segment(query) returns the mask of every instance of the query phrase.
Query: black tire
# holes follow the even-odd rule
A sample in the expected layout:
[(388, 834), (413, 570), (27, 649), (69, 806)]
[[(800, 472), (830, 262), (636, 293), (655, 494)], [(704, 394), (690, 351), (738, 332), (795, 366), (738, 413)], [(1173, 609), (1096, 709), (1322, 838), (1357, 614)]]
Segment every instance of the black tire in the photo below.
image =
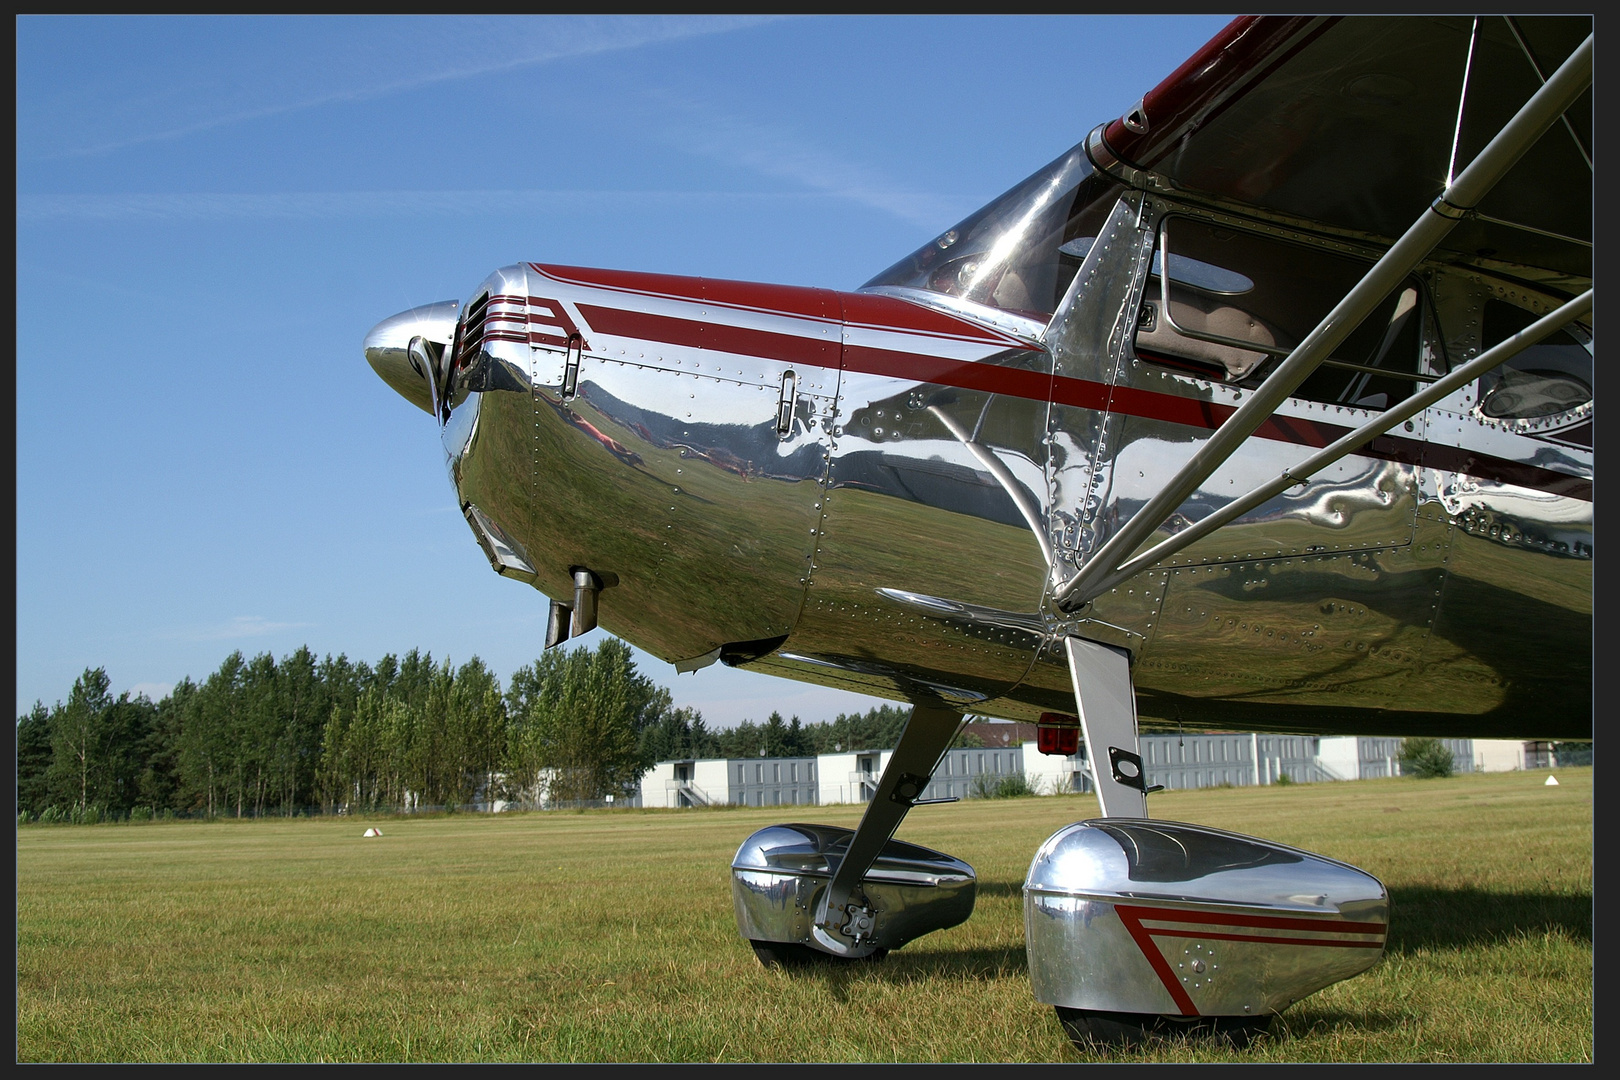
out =
[(1064, 1029), (1077, 1049), (1084, 1051), (1100, 1049), (1127, 1049), (1143, 1045), (1154, 1040), (1167, 1040), (1181, 1037), (1224, 1041), (1237, 1049), (1244, 1049), (1258, 1036), (1268, 1031), (1271, 1017), (1226, 1016), (1187, 1018), (1156, 1015), (1083, 1010), (1056, 1006), (1055, 1010)]
[(841, 957), (798, 943), (769, 942), (753, 940), (751, 944), (759, 960), (766, 968), (799, 969), (820, 965), (872, 962), (881, 961), (888, 953), (887, 949), (877, 949), (868, 956), (856, 958)]

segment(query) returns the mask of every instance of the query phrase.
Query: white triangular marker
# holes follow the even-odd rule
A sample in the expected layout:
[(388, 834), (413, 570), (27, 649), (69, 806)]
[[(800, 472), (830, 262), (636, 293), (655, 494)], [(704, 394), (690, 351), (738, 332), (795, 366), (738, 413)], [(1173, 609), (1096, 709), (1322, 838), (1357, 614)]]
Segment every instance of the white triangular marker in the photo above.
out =
[(1543, 786), (1559, 786), (1559, 783), (1553, 775), (1549, 775)]
[(379, 837), (383, 835), (378, 828), (368, 828), (363, 835), (365, 837)]

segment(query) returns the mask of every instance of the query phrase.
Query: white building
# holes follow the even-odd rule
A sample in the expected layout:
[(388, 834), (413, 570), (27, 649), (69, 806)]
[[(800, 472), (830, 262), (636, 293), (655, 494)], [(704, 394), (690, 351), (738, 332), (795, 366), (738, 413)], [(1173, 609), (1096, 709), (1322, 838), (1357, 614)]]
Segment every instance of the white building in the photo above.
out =
[(674, 808), (719, 805), (815, 805), (818, 801), (818, 777), (824, 771), (820, 760), (814, 757), (723, 759), (686, 759), (659, 763), (641, 777), (640, 804), (645, 807)]
[(1554, 764), (1550, 744), (1545, 742), (1504, 740), (1473, 740), (1472, 751), (1474, 770), (1484, 772), (1493, 772), (1551, 768)]
[[(1401, 740), (1387, 738), (1286, 736), (1251, 733), (1147, 734), (1141, 740), (1147, 784), (1175, 790), (1221, 786), (1271, 785), (1283, 778), (1299, 783), (1398, 776)], [(893, 754), (889, 749), (821, 754), (816, 757), (733, 759), (688, 759), (658, 763), (641, 779), (640, 806), (674, 808), (717, 805), (800, 806), (868, 802)], [(1093, 787), (1084, 748), (1073, 757), (1042, 755), (1034, 741), (947, 750), (920, 799), (971, 798), (1006, 776), (1022, 775), (1036, 793), (1049, 794), (1090, 791)], [(1458, 772), (1475, 771), (1476, 744), (1468, 740), (1441, 740), (1452, 750)]]
[[(1316, 740), (1319, 745), (1318, 758), (1328, 775), (1326, 779), (1345, 780), (1384, 778), (1401, 775), (1400, 762), (1404, 740), (1398, 738), (1348, 737), (1324, 737)], [(1454, 772), (1476, 772), (1475, 748), (1479, 745), (1475, 740), (1459, 739), (1441, 739), (1440, 743), (1452, 752)]]

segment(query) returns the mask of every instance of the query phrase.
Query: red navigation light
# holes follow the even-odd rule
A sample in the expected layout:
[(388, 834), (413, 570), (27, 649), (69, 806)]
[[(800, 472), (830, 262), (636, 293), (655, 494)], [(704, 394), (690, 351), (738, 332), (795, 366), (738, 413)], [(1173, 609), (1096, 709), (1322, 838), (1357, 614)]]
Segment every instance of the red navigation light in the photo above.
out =
[(1047, 712), (1040, 715), (1037, 732), (1037, 745), (1040, 752), (1047, 755), (1074, 756), (1078, 753), (1080, 737), (1080, 721), (1074, 716)]

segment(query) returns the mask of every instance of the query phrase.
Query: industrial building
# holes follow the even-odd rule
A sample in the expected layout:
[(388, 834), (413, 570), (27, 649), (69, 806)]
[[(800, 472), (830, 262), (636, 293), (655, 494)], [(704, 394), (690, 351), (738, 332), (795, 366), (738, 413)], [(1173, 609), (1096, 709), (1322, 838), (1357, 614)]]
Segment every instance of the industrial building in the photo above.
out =
[[(1401, 740), (1388, 738), (1287, 736), (1252, 733), (1145, 734), (1141, 741), (1147, 784), (1173, 790), (1219, 786), (1269, 785), (1280, 781), (1303, 783), (1398, 776)], [(801, 806), (868, 802), (893, 751), (885, 749), (822, 754), (814, 757), (673, 760), (658, 763), (641, 778), (639, 806), (672, 808), (720, 805)], [(1033, 790), (1043, 795), (1091, 790), (1084, 747), (1072, 758), (1039, 754), (1031, 724), (975, 724), (968, 727), (985, 746), (947, 750), (921, 799), (973, 798), (1004, 777), (1022, 775)], [(1452, 753), (1456, 772), (1476, 770), (1475, 746), (1471, 740), (1441, 740)]]

